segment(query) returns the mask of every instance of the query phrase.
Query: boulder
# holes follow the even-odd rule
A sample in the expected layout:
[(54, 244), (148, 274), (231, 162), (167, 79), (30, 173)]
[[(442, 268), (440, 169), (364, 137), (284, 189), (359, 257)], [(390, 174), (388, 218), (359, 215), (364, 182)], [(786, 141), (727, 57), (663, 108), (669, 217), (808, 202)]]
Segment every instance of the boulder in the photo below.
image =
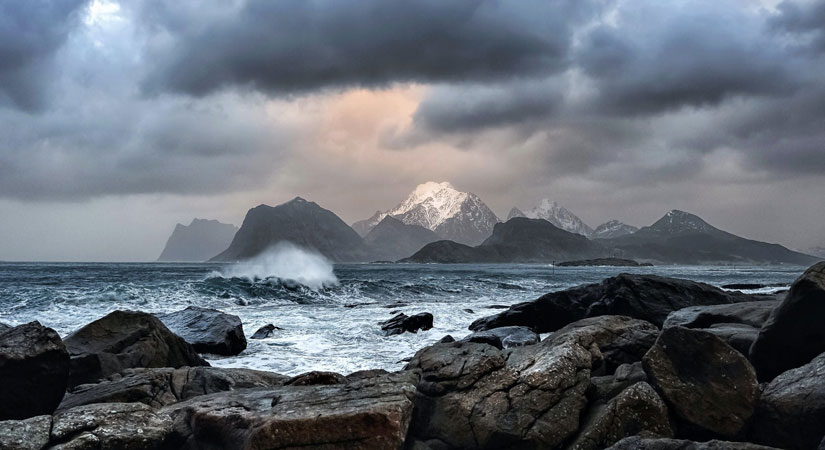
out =
[(57, 407), (63, 397), (69, 377), (69, 356), (63, 342), (55, 331), (36, 322), (31, 322), (26, 324), (0, 331), (0, 420), (22, 419), (45, 414), (51, 414)]
[(347, 383), (348, 381), (347, 377), (334, 372), (316, 371), (304, 373), (291, 378), (284, 383), (285, 385), (298, 386), (325, 385), (331, 385)]
[(207, 362), (200, 357), (192, 345), (173, 333), (156, 317), (147, 313), (131, 311), (115, 311), (91, 323), (72, 333), (64, 341), (71, 357), (69, 383), (71, 387), (100, 380), (129, 368), (144, 368), (198, 366), (209, 366)]
[(277, 327), (272, 324), (268, 324), (261, 327), (251, 336), (251, 339), (263, 339), (271, 337), (274, 335), (276, 330), (281, 330), (281, 328)]
[(573, 450), (601, 450), (628, 436), (655, 437), (673, 437), (673, 431), (668, 419), (668, 410), (664, 402), (650, 385), (644, 382), (639, 382), (624, 390), (607, 404), (594, 407), (585, 420), (581, 431), (568, 449)]
[(789, 449), (814, 449), (825, 434), (825, 354), (821, 354), (808, 364), (782, 373), (765, 386), (758, 402), (756, 412), (754, 416), (751, 437), (754, 442)]
[(401, 313), (386, 321), (379, 324), (384, 332), (385, 336), (400, 334), (407, 332), (415, 333), (419, 330), (430, 330), (433, 326), (433, 317), (431, 313), (424, 312), (411, 316)]
[(680, 435), (737, 437), (753, 413), (759, 393), (758, 384), (754, 370), (745, 357), (713, 334), (704, 331), (678, 327), (673, 327), (664, 330), (648, 353), (643, 357), (643, 365), (651, 383), (662, 396), (679, 419)]
[(644, 320), (661, 327), (671, 312), (690, 306), (724, 304), (758, 300), (762, 297), (734, 292), (728, 292), (707, 284), (686, 280), (649, 275), (621, 274), (596, 284), (585, 285), (547, 294), (534, 301), (517, 304), (498, 314), (476, 320), (470, 326), (470, 330), (477, 331), (506, 326), (526, 326), (539, 333), (552, 332), (582, 318), (606, 315), (622, 315)]
[(629, 387), (641, 382), (647, 382), (647, 376), (643, 369), (641, 361), (631, 364), (625, 363), (618, 367), (613, 375), (595, 376), (591, 378), (591, 387), (588, 391), (588, 397), (591, 403), (596, 405), (606, 403)]
[(825, 314), (825, 261), (811, 267), (793, 283), (785, 298), (773, 312), (762, 328), (750, 351), (750, 359), (758, 374), (761, 381), (769, 381), (784, 371), (804, 365), (821, 353), (825, 352), (825, 329), (822, 325)]
[(487, 449), (514, 448), (557, 448), (572, 437), (579, 428), (579, 420), (587, 402), (585, 393), (590, 384), (590, 369), (593, 358), (590, 351), (571, 341), (553, 346), (542, 343), (502, 350), (489, 345), (469, 342), (439, 343), (421, 350), (415, 356), (406, 369), (420, 375), (415, 417), (411, 426), (411, 436), (418, 441), (444, 444), (438, 448), (464, 448)]
[(499, 348), (508, 348), (536, 344), (541, 340), (538, 334), (525, 327), (511, 326), (513, 327), (502, 327), (473, 333), (462, 339), (462, 341), (473, 342), (488, 343)]
[(622, 440), (607, 449), (610, 450), (778, 450), (771, 447), (767, 447), (745, 442), (731, 442), (715, 440), (711, 440), (706, 442), (696, 442), (684, 440), (670, 439), (648, 439), (640, 437), (630, 437)]
[(66, 395), (57, 410), (65, 410), (83, 405), (98, 403), (124, 403), (139, 402), (154, 408), (170, 405), (197, 396), (245, 388), (278, 386), (283, 384), (290, 378), (278, 374), (247, 369), (229, 369), (209, 367), (185, 367), (179, 368), (128, 369), (122, 374), (114, 375), (107, 380), (94, 384), (88, 384), (77, 386)]
[(110, 449), (139, 450), (159, 450), (171, 448), (172, 422), (167, 415), (156, 412), (144, 404), (136, 403), (111, 403), (81, 406), (50, 416), (39, 416), (26, 420), (0, 422), (0, 448), (12, 450), (87, 450)]
[(404, 443), (413, 409), (413, 399), (415, 395), (414, 379), (408, 374), (390, 374), (337, 385), (294, 386), (248, 389), (201, 396), (162, 409), (174, 419), (176, 439), (185, 443), (184, 448), (233, 449), (243, 448), (248, 450), (297, 448), (340, 449), (400, 449)]
[(598, 347), (601, 354), (600, 358), (601, 364), (597, 367), (593, 367), (595, 371), (610, 374), (620, 365), (640, 361), (645, 354), (654, 344), (659, 334), (659, 329), (649, 322), (624, 316), (599, 316), (576, 321), (559, 330), (546, 339), (551, 346), (568, 340), (576, 342), (585, 348), (589, 348), (594, 345)]
[(247, 343), (240, 318), (235, 315), (228, 314), (214, 309), (203, 308), (195, 306), (190, 306), (183, 310), (170, 313), (163, 313), (155, 314), (169, 329), (189, 343), (199, 352), (230, 356), (239, 354), (247, 347)]
[(715, 324), (725, 323), (732, 324), (744, 324), (752, 327), (761, 328), (775, 308), (781, 303), (777, 300), (764, 300), (762, 301), (746, 302), (729, 304), (687, 307), (673, 312), (666, 318), (663, 328), (669, 328), (675, 326), (682, 326), (688, 328), (708, 328)]
[(709, 328), (702, 329), (720, 338), (732, 347), (747, 357), (749, 354), (749, 350), (759, 333), (759, 329), (748, 325), (735, 323), (731, 324), (723, 323), (713, 325)]

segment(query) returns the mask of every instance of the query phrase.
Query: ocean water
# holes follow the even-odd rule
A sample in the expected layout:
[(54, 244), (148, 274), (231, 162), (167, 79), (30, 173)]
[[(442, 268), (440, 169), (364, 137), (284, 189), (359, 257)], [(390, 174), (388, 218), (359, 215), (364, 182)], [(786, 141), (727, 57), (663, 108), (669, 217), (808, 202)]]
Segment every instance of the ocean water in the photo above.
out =
[[(769, 292), (788, 286), (805, 268), (790, 266), (668, 266), (633, 268), (593, 267), (557, 268), (547, 265), (420, 265), (380, 264), (330, 265), (317, 256), (289, 249), (248, 264), (0, 263), (0, 323), (17, 324), (37, 320), (64, 336), (115, 309), (167, 312), (182, 309), (190, 305), (215, 308), (240, 316), (247, 337), (269, 322), (284, 329), (265, 340), (249, 340), (248, 349), (236, 357), (205, 356), (214, 366), (247, 367), (293, 375), (310, 370), (329, 370), (344, 373), (373, 368), (396, 370), (417, 350), (449, 334), (459, 338), (469, 333), (467, 326), (475, 319), (501, 311), (502, 307), (534, 299), (547, 292), (598, 281), (622, 272), (649, 273), (695, 280), (717, 285), (732, 283), (753, 283), (773, 285), (761, 291)], [(423, 332), (384, 337), (378, 324), (398, 312), (412, 314), (425, 311), (434, 314), (434, 328)]]

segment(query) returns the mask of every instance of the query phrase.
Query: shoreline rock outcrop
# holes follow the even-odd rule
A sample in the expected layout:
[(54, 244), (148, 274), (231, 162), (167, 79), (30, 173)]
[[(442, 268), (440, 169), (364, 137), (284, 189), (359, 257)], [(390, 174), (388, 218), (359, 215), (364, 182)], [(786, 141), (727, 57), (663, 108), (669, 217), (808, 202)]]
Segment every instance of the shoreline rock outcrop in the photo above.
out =
[(240, 318), (235, 315), (225, 313), (215, 309), (190, 306), (182, 310), (169, 313), (155, 314), (171, 332), (179, 336), (194, 347), (197, 352), (233, 356), (239, 354), (247, 347), (247, 343)]

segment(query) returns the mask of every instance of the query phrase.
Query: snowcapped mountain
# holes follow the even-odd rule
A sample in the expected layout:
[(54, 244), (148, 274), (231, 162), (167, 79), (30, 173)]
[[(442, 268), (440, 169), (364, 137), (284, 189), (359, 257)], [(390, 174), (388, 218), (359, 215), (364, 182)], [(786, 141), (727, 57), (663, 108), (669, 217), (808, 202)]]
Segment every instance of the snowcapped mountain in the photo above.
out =
[(581, 219), (561, 205), (554, 201), (547, 199), (542, 199), (538, 206), (523, 212), (514, 207), (508, 216), (508, 220), (514, 217), (525, 217), (535, 219), (544, 219), (561, 229), (588, 237), (592, 236), (594, 230), (584, 223)]
[(370, 218), (353, 224), (353, 228), (360, 233), (366, 234), (385, 217), (389, 215), (411, 225), (419, 225), (435, 232), (439, 237), (470, 245), (478, 244), (491, 235), (494, 225), (499, 222), (495, 214), (473, 193), (457, 191), (449, 182), (427, 182), (417, 186), (408, 197), (393, 209), (383, 212), (378, 212)]
[(617, 220), (611, 220), (598, 226), (594, 231), (591, 237), (595, 239), (607, 239), (631, 234), (639, 230), (638, 228), (624, 223)]

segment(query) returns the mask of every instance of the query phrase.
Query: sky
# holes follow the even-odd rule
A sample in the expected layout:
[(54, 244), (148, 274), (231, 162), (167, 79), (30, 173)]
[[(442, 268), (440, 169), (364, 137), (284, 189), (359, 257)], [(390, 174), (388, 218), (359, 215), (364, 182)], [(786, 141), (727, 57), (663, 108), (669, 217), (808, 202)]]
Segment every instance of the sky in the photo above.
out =
[(0, 260), (139, 261), (156, 259), (175, 224), (206, 217), (240, 225), (247, 210), (259, 204), (278, 204), (300, 195), (330, 209), (350, 223), (395, 206), (420, 182), (445, 181), (478, 195), (502, 218), (513, 206), (527, 209), (546, 197), (560, 202), (593, 227), (612, 218), (638, 226), (649, 225), (672, 208), (693, 212), (718, 227), (743, 236), (799, 248), (825, 246), (825, 0), (415, 0), (224, 0), (218, 1), (0, 0)]

